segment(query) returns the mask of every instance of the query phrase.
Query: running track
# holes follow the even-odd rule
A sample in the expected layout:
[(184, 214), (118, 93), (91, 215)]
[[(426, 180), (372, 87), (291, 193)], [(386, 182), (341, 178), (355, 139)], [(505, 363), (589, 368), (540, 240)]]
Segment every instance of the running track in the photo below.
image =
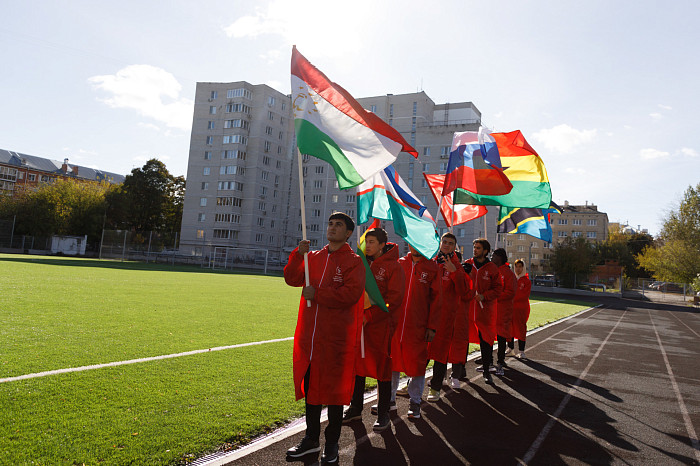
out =
[[(700, 464), (698, 437), (700, 429), (700, 315), (687, 307), (609, 299), (603, 305), (543, 330), (528, 337), (527, 362), (508, 358), (509, 366), (503, 377), (494, 377), (495, 386), (485, 386), (473, 363), (468, 362), (468, 378), (458, 392), (445, 388), (441, 401), (434, 403), (422, 402), (422, 420), (411, 421), (406, 418), (408, 398), (397, 398), (398, 413), (392, 415), (392, 429), (378, 435), (371, 430), (373, 419), (366, 404), (363, 420), (343, 427), (340, 443), (340, 464), (374, 465), (531, 464)], [(299, 442), (304, 430), (237, 458), (212, 460), (198, 464), (266, 465), (286, 463), (284, 451)], [(301, 459), (297, 464), (317, 464), (320, 454)]]

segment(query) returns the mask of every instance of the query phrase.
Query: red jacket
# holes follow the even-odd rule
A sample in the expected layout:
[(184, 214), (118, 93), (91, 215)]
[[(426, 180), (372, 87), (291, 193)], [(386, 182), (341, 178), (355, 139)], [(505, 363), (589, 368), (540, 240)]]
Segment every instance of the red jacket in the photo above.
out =
[[(347, 243), (330, 254), (327, 246), (319, 251), (313, 251), (308, 253), (310, 284), (317, 290), (309, 308), (305, 299), (301, 298), (294, 340), (293, 369), (296, 399), (306, 398), (307, 403), (314, 405), (340, 405), (349, 404), (354, 389), (354, 365), (356, 337), (360, 320), (365, 279), (365, 271), (361, 260)], [(295, 249), (290, 255), (289, 261), (283, 270), (287, 285), (301, 287), (305, 285), (304, 264), (303, 257)], [(303, 388), (303, 377), (310, 370), (309, 391), (305, 394)]]
[(392, 341), (392, 370), (405, 372), (408, 376), (420, 376), (425, 374), (426, 365), (428, 361), (427, 344), (425, 339), (426, 329), (438, 329), (441, 305), (440, 286), (438, 278), (439, 270), (436, 263), (423, 257), (419, 261), (414, 263), (410, 253), (398, 260), (403, 269), (406, 277), (406, 290), (400, 310), (398, 322)]
[(502, 286), (498, 269), (496, 265), (489, 261), (484, 264), (477, 271), (472, 257), (466, 261), (472, 265), (472, 269), (470, 275), (473, 285), (473, 291), (472, 298), (477, 293), (484, 296), (484, 300), (481, 302), (482, 306), (474, 299), (470, 299), (469, 304), (469, 323), (470, 327), (469, 336), (470, 343), (479, 343), (479, 331), (485, 342), (492, 344), (496, 337), (497, 299), (502, 290)]
[(461, 298), (468, 290), (467, 280), (471, 280), (466, 275), (456, 254), (449, 260), (456, 266), (456, 271), (451, 273), (446, 268), (444, 264), (439, 264), (439, 275), (441, 279), (442, 289), (442, 306), (440, 314), (440, 322), (436, 330), (436, 334), (433, 340), (429, 345), (428, 354), (429, 359), (443, 363), (447, 363), (451, 345), (454, 340), (455, 321), (459, 312), (466, 313), (466, 309), (461, 304)]
[[(358, 335), (358, 341), (356, 349), (355, 368), (357, 376), (372, 377), (380, 381), (391, 381), (392, 363), (390, 353), (392, 336), (393, 336), (405, 291), (405, 276), (403, 268), (398, 263), (399, 256), (397, 244), (387, 243), (387, 251), (371, 262), (370, 268), (374, 276), (382, 296), (388, 307), (388, 312), (375, 305), (364, 310), (364, 318), (366, 322), (363, 327), (363, 332)], [(364, 359), (362, 356), (360, 339), (362, 334), (364, 338)]]
[(513, 305), (512, 338), (515, 338), (519, 340), (525, 340), (527, 331), (527, 323), (530, 313), (529, 297), (531, 290), (531, 282), (527, 273), (518, 279)]
[(507, 263), (499, 267), (499, 271), (503, 289), (497, 300), (498, 301), (497, 310), (497, 335), (505, 338), (508, 340), (512, 337), (511, 332), (513, 313), (513, 300), (516, 290), (516, 284), (517, 280), (514, 273), (510, 268), (509, 264)]

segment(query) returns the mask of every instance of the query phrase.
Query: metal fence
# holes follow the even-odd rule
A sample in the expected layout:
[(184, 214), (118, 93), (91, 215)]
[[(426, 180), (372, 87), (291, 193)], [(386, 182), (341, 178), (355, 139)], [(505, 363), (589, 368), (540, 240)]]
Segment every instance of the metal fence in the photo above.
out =
[(695, 292), (689, 284), (658, 281), (651, 279), (635, 279), (637, 280), (627, 279), (623, 291), (623, 297), (641, 299), (647, 299), (653, 301), (676, 303), (681, 303), (692, 302)]
[(104, 230), (100, 242), (99, 257), (126, 260), (142, 260), (148, 262), (173, 262), (178, 253), (178, 233), (168, 234), (153, 231), (145, 232), (139, 232), (128, 230)]

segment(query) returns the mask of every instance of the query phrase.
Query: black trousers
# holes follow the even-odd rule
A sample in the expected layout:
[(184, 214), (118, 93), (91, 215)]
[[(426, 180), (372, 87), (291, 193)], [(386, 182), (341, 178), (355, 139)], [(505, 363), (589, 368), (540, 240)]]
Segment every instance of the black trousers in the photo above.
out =
[[(337, 444), (340, 436), (342, 424), (343, 409), (343, 405), (328, 405), (328, 425), (324, 431), (327, 444)], [(306, 402), (305, 406), (306, 416), (306, 437), (319, 442), (320, 434), (320, 420), (322, 409), (322, 405), (312, 405)], [(308, 394), (310, 371), (310, 366), (304, 377), (304, 391)]]
[[(521, 352), (525, 350), (526, 342), (526, 340), (520, 340), (519, 338), (518, 343), (519, 351), (521, 351)], [(508, 342), (508, 347), (512, 349), (514, 349), (514, 338), (511, 338)]]
[(498, 345), (497, 350), (497, 362), (500, 366), (501, 365), (505, 363), (505, 354), (506, 350), (507, 342), (506, 338), (499, 335), (497, 335), (497, 341)]
[(430, 382), (430, 388), (434, 390), (440, 391), (442, 387), (443, 381), (445, 377), (447, 368), (447, 364), (436, 361), (434, 361), (433, 370), (433, 374), (432, 378)]
[(484, 374), (488, 373), (489, 368), (493, 363), (493, 348), (492, 344), (486, 342), (483, 338), (480, 331), (479, 333), (480, 347), (482, 362), (483, 364)]
[[(384, 413), (388, 413), (391, 394), (391, 381), (378, 381), (378, 416)], [(356, 410), (360, 411), (363, 409), (364, 399), (364, 394), (366, 379), (365, 377), (357, 376), (355, 378), (355, 383), (352, 400), (351, 401), (351, 407)]]

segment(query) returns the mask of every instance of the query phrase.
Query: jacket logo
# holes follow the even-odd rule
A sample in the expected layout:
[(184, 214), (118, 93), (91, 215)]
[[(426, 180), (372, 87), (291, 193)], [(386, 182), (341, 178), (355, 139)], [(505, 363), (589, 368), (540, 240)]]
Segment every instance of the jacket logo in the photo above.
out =
[(419, 282), (427, 284), (428, 282), (428, 273), (426, 272), (422, 272), (420, 273)]
[(376, 280), (380, 281), (384, 281), (386, 277), (386, 271), (384, 268), (380, 268), (378, 271), (376, 276), (375, 277)]
[(343, 279), (342, 272), (340, 267), (336, 267), (336, 271), (334, 277), (333, 276), (333, 281), (337, 283), (343, 283)]

